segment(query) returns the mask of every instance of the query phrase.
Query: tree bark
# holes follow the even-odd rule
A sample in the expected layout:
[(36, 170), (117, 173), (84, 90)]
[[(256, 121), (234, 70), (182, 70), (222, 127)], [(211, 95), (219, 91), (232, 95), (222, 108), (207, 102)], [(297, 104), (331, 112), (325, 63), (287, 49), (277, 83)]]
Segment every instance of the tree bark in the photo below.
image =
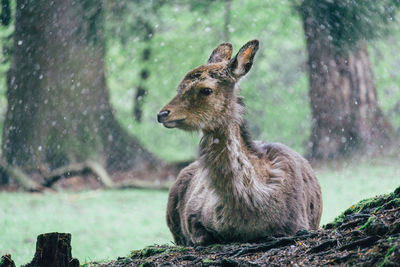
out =
[(231, 8), (232, 0), (225, 0), (224, 5), (224, 22), (223, 35), (223, 39), (225, 42), (229, 42), (229, 32), (231, 17)]
[(104, 163), (109, 170), (117, 170), (156, 165), (158, 161), (154, 156), (140, 145), (137, 139), (127, 133), (117, 121), (110, 106), (104, 72), (104, 57), (105, 49), (103, 28), (104, 24), (103, 11), (103, 2), (93, 0), (73, 1), (17, 0), (12, 64), (9, 72), (7, 95), (8, 104), (3, 131), (2, 156), (8, 164), (17, 166), (29, 173), (44, 169), (48, 172), (59, 167), (89, 159)]
[(142, 116), (144, 99), (148, 91), (147, 86), (147, 82), (150, 75), (149, 63), (150, 63), (152, 51), (151, 41), (154, 34), (153, 26), (147, 21), (141, 19), (144, 33), (144, 41), (146, 45), (142, 52), (141, 63), (142, 68), (140, 72), (139, 83), (136, 92), (134, 100), (134, 107), (133, 114), (137, 122), (141, 122)]
[(3, 255), (0, 259), (0, 267), (14, 267), (16, 266), (14, 262), (11, 258), (11, 255), (7, 254), (5, 255)]
[(310, 140), (309, 157), (317, 159), (334, 159), (360, 149), (374, 150), (381, 148), (389, 141), (392, 130), (390, 124), (386, 121), (378, 104), (376, 89), (366, 47), (363, 43), (349, 52), (340, 52), (332, 45), (332, 39), (327, 30), (318, 23), (309, 12), (302, 10), (302, 16), (308, 55), (309, 78), (310, 88), (309, 92), (312, 110), (312, 134)]
[(79, 267), (79, 260), (72, 258), (71, 247), (71, 234), (67, 233), (45, 233), (47, 234), (42, 234), (37, 237), (36, 249), (34, 257), (31, 262), (24, 266), (27, 267), (55, 267), (53, 266), (62, 267)]

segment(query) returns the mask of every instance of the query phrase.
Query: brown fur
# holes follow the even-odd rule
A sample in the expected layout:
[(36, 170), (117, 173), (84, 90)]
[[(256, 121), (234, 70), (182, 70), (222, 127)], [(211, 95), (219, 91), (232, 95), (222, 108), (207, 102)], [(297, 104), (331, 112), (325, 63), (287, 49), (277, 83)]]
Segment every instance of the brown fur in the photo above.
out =
[(242, 242), (258, 240), (266, 236), (287, 235), (292, 234), (301, 229), (316, 229), (319, 225), (322, 209), (321, 191), (315, 175), (309, 163), (297, 153), (282, 144), (251, 141), (243, 120), (244, 105), (238, 93), (237, 81), (251, 69), (254, 56), (258, 48), (258, 41), (251, 41), (241, 48), (237, 55), (231, 60), (232, 46), (225, 43), (217, 47), (210, 56), (207, 64), (199, 67), (188, 73), (179, 86), (177, 96), (159, 112), (159, 121), (169, 128), (179, 128), (189, 131), (200, 130), (204, 133), (200, 145), (200, 155), (198, 160), (182, 170), (170, 191), (167, 210), (167, 223), (174, 237), (175, 243), (181, 245), (203, 245), (218, 242)]

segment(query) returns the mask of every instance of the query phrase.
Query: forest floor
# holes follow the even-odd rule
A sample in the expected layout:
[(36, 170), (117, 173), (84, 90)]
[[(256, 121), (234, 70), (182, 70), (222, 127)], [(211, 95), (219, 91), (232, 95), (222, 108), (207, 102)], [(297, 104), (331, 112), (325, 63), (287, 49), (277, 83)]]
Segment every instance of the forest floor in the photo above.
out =
[[(99, 261), (110, 261), (120, 256), (129, 255), (130, 251), (154, 244), (169, 244), (172, 238), (165, 222), (165, 213), (168, 194), (167, 190), (146, 190), (140, 189), (75, 191), (75, 186), (73, 191), (66, 190), (60, 185), (60, 191), (56, 193), (47, 192), (43, 193), (8, 192), (0, 191), (0, 255), (11, 254), (14, 260), (18, 266), (31, 260), (35, 246), (36, 236), (42, 233), (55, 232), (72, 233), (72, 253), (81, 263)], [(315, 168), (321, 186), (323, 198), (323, 213), (321, 221), (321, 226), (330, 222), (338, 215), (353, 204), (363, 199), (391, 192), (399, 186), (400, 171), (399, 166), (399, 158), (383, 157), (371, 159), (352, 159), (333, 162), (319, 166)], [(79, 183), (79, 178), (62, 179), (67, 183)]]
[(364, 200), (352, 206), (339, 216), (331, 223), (316, 231), (300, 231), (294, 236), (273, 238), (269, 238), (259, 243), (243, 244), (221, 244), (204, 247), (154, 246), (147, 247), (141, 250), (134, 251), (127, 257), (121, 257), (114, 261), (98, 263), (94, 262), (85, 264), (85, 266), (114, 266), (118, 267), (135, 266), (277, 266), (319, 266), (323, 265), (368, 266), (400, 266), (400, 186), (392, 193)]

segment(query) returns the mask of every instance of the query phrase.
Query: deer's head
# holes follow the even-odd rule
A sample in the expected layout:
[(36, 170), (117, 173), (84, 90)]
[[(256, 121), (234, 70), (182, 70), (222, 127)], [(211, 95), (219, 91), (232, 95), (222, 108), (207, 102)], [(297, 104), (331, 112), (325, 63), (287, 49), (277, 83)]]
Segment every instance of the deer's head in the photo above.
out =
[(228, 43), (221, 43), (211, 54), (206, 64), (196, 68), (188, 73), (181, 82), (178, 87), (177, 94), (158, 114), (158, 121), (168, 128), (178, 128), (189, 131), (201, 130), (206, 131), (213, 131), (221, 127), (225, 127), (231, 120), (241, 114), (242, 105), (238, 105), (238, 88), (237, 84), (240, 78), (249, 72), (252, 66), (254, 57), (258, 49), (259, 41), (253, 40), (244, 45), (232, 59), (232, 45)]

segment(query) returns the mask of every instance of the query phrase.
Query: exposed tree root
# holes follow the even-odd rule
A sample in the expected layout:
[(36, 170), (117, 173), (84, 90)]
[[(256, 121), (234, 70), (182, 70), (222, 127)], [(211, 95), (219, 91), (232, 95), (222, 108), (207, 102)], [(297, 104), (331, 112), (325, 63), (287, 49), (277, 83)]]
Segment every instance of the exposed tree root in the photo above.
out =
[[(108, 172), (101, 163), (94, 161), (88, 160), (80, 163), (74, 163), (49, 171), (47, 167), (40, 168), (40, 172), (29, 173), (16, 166), (9, 165), (4, 162), (0, 162), (0, 190), (11, 190), (22, 189), (29, 192), (53, 191), (59, 188), (66, 188), (74, 190), (87, 189), (91, 189), (100, 187), (108, 189), (117, 189), (140, 188), (159, 190), (168, 190), (181, 169), (186, 166), (189, 162), (182, 162), (170, 164), (162, 164), (156, 168), (146, 165), (140, 169), (136, 169), (123, 171), (117, 171), (110, 174)], [(68, 182), (62, 179), (74, 178)]]
[(15, 181), (20, 187), (26, 191), (33, 192), (41, 191), (42, 190), (42, 186), (38, 183), (33, 180), (18, 167), (17, 166), (13, 166), (3, 163), (5, 162), (0, 161), (0, 168), (5, 175), (6, 175)]
[(91, 173), (95, 175), (98, 180), (104, 187), (108, 189), (115, 188), (115, 186), (109, 175), (102, 165), (95, 161), (91, 161), (89, 160), (82, 163), (75, 163), (62, 167), (55, 169), (51, 172), (47, 174), (43, 175), (43, 181), (39, 183), (30, 178), (23, 170), (16, 166), (12, 166), (4, 163), (5, 162), (0, 162), (0, 168), (9, 178), (14, 180), (18, 185), (20, 187), (26, 191), (33, 192), (38, 192), (47, 190), (52, 187), (55, 183), (61, 179), (70, 177), (80, 175), (84, 176)]
[(140, 189), (164, 190), (165, 190), (169, 189), (173, 182), (169, 182), (155, 183), (153, 181), (141, 180), (127, 180), (116, 183), (115, 184), (114, 189), (129, 189), (133, 188)]

